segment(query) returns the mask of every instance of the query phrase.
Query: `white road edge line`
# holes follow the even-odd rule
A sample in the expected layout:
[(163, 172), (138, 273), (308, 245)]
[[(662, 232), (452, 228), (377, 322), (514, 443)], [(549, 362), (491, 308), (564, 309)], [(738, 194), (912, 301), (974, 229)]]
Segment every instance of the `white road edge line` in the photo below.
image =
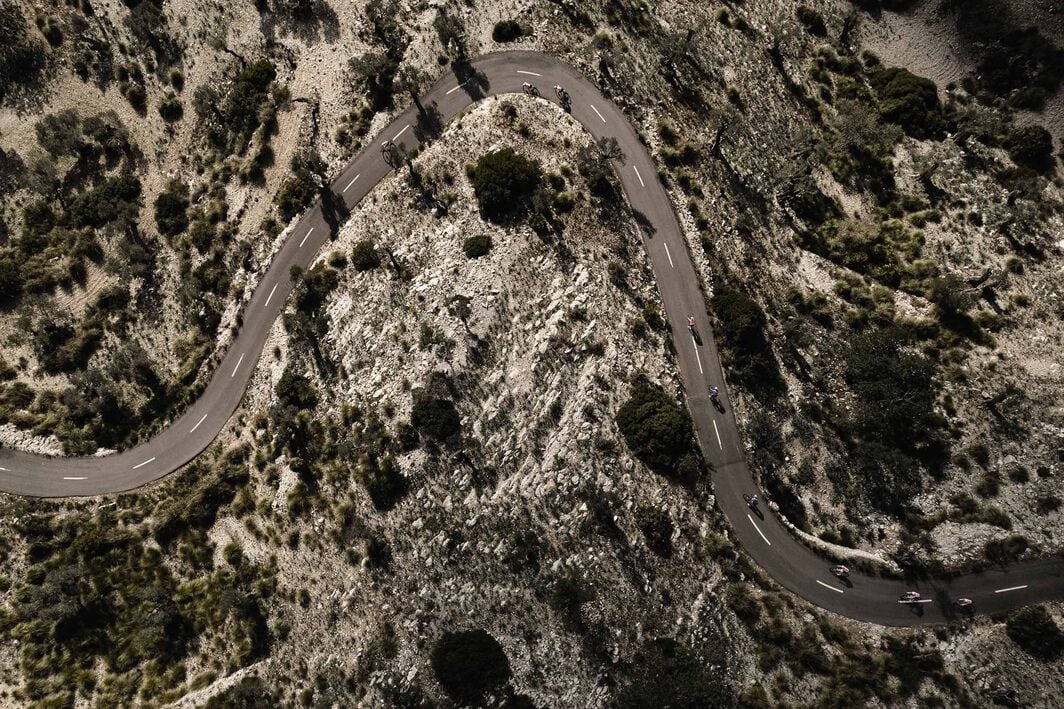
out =
[(601, 119), (603, 123), (606, 123), (606, 120), (599, 111), (593, 104), (589, 104), (592, 109), (600, 119)]
[(357, 174), (347, 185), (342, 192), (346, 193), (346, 192), (354, 183), (354, 182), (358, 180), (361, 174)]
[(836, 587), (825, 583), (819, 580), (816, 580), (817, 583), (824, 587), (839, 593), (841, 594), (845, 591)]
[(517, 70), (517, 73), (522, 74), (540, 77), (543, 75), (535, 72), (534, 72), (522, 70)]
[(720, 437), (718, 428), (715, 420), (713, 420), (713, 424), (716, 436), (718, 441), (718, 445), (721, 450), (723, 450), (722, 442)]
[(671, 267), (675, 268), (675, 265), (671, 256), (671, 253), (669, 249), (667, 244), (663, 242), (664, 247)]
[(241, 353), (231, 375), (231, 378), (234, 377), (238, 370), (240, 365), (244, 358), (244, 353)]
[(639, 172), (637, 167), (633, 165), (633, 169), (642, 187), (645, 187), (645, 184), (641, 175)]
[(207, 416), (207, 414), (204, 414), (192, 428), (189, 433), (194, 433), (203, 422)]
[(397, 140), (410, 128), (410, 124), (407, 124), (406, 126), (397, 133), (393, 139), (393, 142)]
[(76, 481), (85, 480), (88, 478), (86, 477), (63, 477), (63, 480), (72, 481)]
[(272, 298), (272, 297), (278, 286), (278, 284), (275, 284), (271, 290), (264, 304), (264, 307), (268, 306), (269, 303)]
[(763, 533), (750, 514), (747, 514), (748, 519), (750, 520), (753, 525), (767, 545), (771, 546), (771, 543)]
[(155, 458), (154, 456), (144, 461), (134, 466), (133, 465), (133, 469), (137, 469), (142, 467), (156, 460), (156, 456)]
[(447, 96), (454, 92), (463, 87), (467, 82), (468, 84), (468, 80), (462, 82), (446, 92)]
[(302, 240), (298, 246), (302, 247), (309, 237), (312, 234), (316, 227), (312, 227), (307, 233)]
[(702, 364), (698, 350), (698, 346), (697, 342), (692, 334), (692, 341), (698, 364), (700, 372), (704, 374), (704, 372)]
[(999, 589), (994, 591), (994, 593), (1000, 593), (1007, 592), (1024, 589), (1028, 587), (1028, 585), (1021, 585)]

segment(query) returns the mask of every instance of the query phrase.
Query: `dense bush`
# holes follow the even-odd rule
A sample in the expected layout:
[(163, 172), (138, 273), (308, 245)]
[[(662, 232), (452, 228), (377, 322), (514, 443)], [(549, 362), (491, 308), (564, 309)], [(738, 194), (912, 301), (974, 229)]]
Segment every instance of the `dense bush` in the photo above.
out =
[(492, 240), (490, 236), (486, 234), (477, 234), (466, 239), (463, 244), (462, 249), (464, 253), (467, 257), (472, 259), (479, 258), (488, 254), (492, 247)]
[(201, 84), (193, 94), (193, 106), (197, 114), (208, 122), (208, 138), (214, 146), (231, 154), (243, 154), (256, 130), (261, 126), (273, 122), (272, 114), (265, 110), (269, 101), (269, 91), (276, 77), (275, 67), (267, 60), (256, 60), (240, 71), (228, 92), (224, 93), (211, 84)]
[(901, 126), (907, 134), (919, 138), (930, 138), (940, 136), (946, 128), (946, 120), (938, 97), (937, 88), (933, 81), (916, 75), (903, 68), (885, 68), (872, 73), (868, 80), (877, 93), (879, 114), (884, 119)]
[(1019, 165), (1045, 173), (1052, 171), (1055, 166), (1055, 159), (1053, 155), (1053, 142), (1050, 133), (1043, 127), (1039, 125), (1029, 125), (1011, 131), (1004, 142), (1011, 158)]
[(941, 466), (947, 453), (944, 439), (940, 433), (945, 422), (934, 410), (937, 392), (934, 364), (911, 346), (908, 336), (901, 330), (890, 328), (858, 336), (845, 354), (845, 379), (856, 397), (846, 412), (839, 412), (838, 426), (853, 439), (852, 465), (846, 473), (854, 478), (854, 488), (878, 509), (896, 511), (918, 492), (922, 483), (920, 462), (935, 470)]
[(187, 212), (189, 205), (189, 191), (187, 185), (178, 180), (171, 180), (166, 189), (158, 195), (154, 203), (155, 221), (160, 233), (165, 236), (176, 236), (188, 228), (189, 220)]
[(282, 185), (275, 196), (275, 201), (282, 218), (286, 221), (290, 220), (304, 210), (311, 202), (318, 193), (320, 187), (317, 178), (307, 170), (298, 167), (293, 173)]
[(44, 47), (41, 42), (28, 34), (24, 16), (16, 3), (5, 0), (0, 3), (0, 36), (3, 40), (0, 44), (0, 102), (17, 86), (31, 84), (36, 81), (45, 65), (46, 57)]
[(373, 239), (363, 239), (355, 243), (353, 248), (351, 264), (358, 271), (367, 271), (377, 268), (381, 263), (381, 257)]
[(306, 314), (314, 314), (320, 309), (328, 296), (338, 286), (338, 276), (336, 271), (326, 264), (320, 263), (303, 273), (296, 301), (296, 308)]
[(513, 20), (501, 20), (495, 24), (492, 33), (492, 37), (493, 41), (500, 43), (510, 42), (520, 38), (524, 35), (524, 30), (520, 23)]
[(389, 455), (378, 461), (376, 457), (369, 457), (359, 469), (359, 477), (365, 487), (376, 509), (382, 511), (390, 510), (405, 496), (408, 490), (408, 484), (395, 462)]
[(649, 549), (660, 556), (667, 557), (672, 554), (672, 538), (674, 526), (667, 512), (655, 507), (641, 510), (638, 516), (639, 525)]
[(478, 202), (481, 216), (489, 221), (504, 223), (527, 212), (532, 195), (542, 182), (543, 176), (539, 162), (523, 157), (507, 147), (487, 154), (479, 158), (476, 164), (469, 172)]
[(807, 29), (811, 33), (817, 36), (822, 37), (826, 36), (827, 30), (823, 17), (820, 13), (805, 5), (799, 5), (796, 11), (796, 17)]
[(398, 60), (387, 52), (370, 51), (349, 60), (349, 67), (353, 75), (356, 85), (368, 93), (372, 107), (376, 110), (383, 110), (391, 107), (395, 79), (399, 64)]
[(722, 284), (715, 289), (711, 302), (712, 310), (721, 323), (719, 334), (724, 344), (729, 369), (739, 381), (760, 397), (770, 399), (777, 395), (782, 383), (775, 357), (765, 335), (766, 320), (764, 312), (759, 304), (738, 289)]
[(461, 433), (461, 420), (453, 402), (449, 399), (426, 396), (415, 396), (411, 416), (411, 425), (422, 435), (438, 441), (444, 441)]
[(1032, 656), (1043, 661), (1054, 661), (1064, 654), (1064, 634), (1044, 607), (1034, 606), (1015, 611), (1009, 618), (1006, 625), (1006, 633), (1015, 643)]
[(287, 406), (293, 406), (300, 409), (309, 409), (315, 407), (317, 403), (317, 394), (315, 388), (308, 378), (295, 372), (291, 368), (287, 368), (282, 375), (277, 384), (275, 390), (280, 403)]
[(617, 425), (634, 456), (644, 463), (652, 471), (673, 479), (679, 479), (681, 461), (694, 450), (692, 425), (687, 412), (683, 409), (659, 387), (642, 379), (633, 388), (629, 398), (619, 409), (617, 415)]
[(483, 629), (445, 633), (434, 645), (431, 655), (431, 665), (439, 683), (453, 699), (461, 703), (475, 705), (485, 694), (502, 688), (510, 679), (511, 671), (507, 656), (499, 643)]
[(728, 674), (719, 665), (710, 670), (710, 664), (699, 659), (685, 644), (670, 638), (661, 638), (647, 641), (633, 659), (629, 677), (618, 693), (616, 705), (628, 709), (657, 709), (661, 707), (691, 708), (733, 706), (735, 697), (727, 681)]

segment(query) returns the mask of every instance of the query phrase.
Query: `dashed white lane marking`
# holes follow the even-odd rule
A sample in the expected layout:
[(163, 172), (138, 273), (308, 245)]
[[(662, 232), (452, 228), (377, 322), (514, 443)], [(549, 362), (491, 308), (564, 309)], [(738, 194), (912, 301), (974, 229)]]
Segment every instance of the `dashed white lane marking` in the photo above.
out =
[(316, 227), (312, 227), (307, 233), (302, 240), (298, 246), (302, 247), (309, 237), (312, 234)]
[(599, 111), (594, 105), (590, 105), (591, 108), (602, 121), (605, 124), (606, 120)]
[(0, 471), (8, 471), (8, 469), (3, 467), (0, 467)]
[(666, 253), (671, 267), (675, 268), (675, 265), (671, 256), (671, 253), (668, 247), (668, 245), (663, 242)]
[(85, 480), (88, 478), (86, 477), (83, 476), (79, 477), (63, 477), (63, 480), (72, 481), (76, 481)]
[(397, 140), (410, 128), (410, 124), (408, 124), (402, 129), (394, 136), (393, 141)]
[(203, 422), (207, 416), (207, 414), (204, 414), (192, 428), (189, 433), (194, 433)]
[(771, 543), (763, 533), (750, 514), (746, 514), (748, 518), (760, 535), (767, 545), (771, 546)]
[(468, 80), (457, 85), (445, 93), (448, 95), (462, 88), (467, 82), (468, 84)]
[(817, 583), (824, 587), (839, 593), (841, 594), (845, 591), (836, 587), (825, 583), (819, 580), (816, 580)]
[(231, 377), (235, 377), (241, 363), (244, 358), (244, 353), (241, 353), (231, 375)]
[(1007, 592), (1024, 589), (1028, 587), (1028, 585), (1021, 585), (999, 589), (994, 591), (996, 593), (1000, 593)]
[(278, 284), (275, 284), (273, 288), (271, 290), (265, 302), (264, 307), (268, 306), (269, 303), (272, 298), (272, 297), (278, 286)]
[(723, 450), (722, 442), (720, 437), (718, 428), (715, 420), (713, 420), (713, 425), (720, 449)]
[(534, 76), (538, 77), (543, 75), (535, 72), (534, 72), (522, 70), (517, 70), (517, 73), (522, 74)]
[(361, 174), (357, 174), (347, 185), (342, 192), (346, 193), (346, 192), (354, 183), (354, 182), (358, 180)]
[(142, 467), (156, 460), (156, 456), (155, 458), (154, 456), (149, 459), (142, 462), (134, 466), (133, 465), (133, 469), (137, 469)]
[(704, 373), (702, 364), (698, 350), (698, 346), (696, 341), (692, 335), (692, 341), (698, 364), (700, 373)]
[(637, 167), (633, 165), (633, 169), (641, 185), (641, 186), (645, 187), (645, 183), (639, 172)]
[(933, 602), (933, 599), (918, 599), (914, 600), (899, 600), (898, 602), (901, 604), (924, 603), (929, 603)]

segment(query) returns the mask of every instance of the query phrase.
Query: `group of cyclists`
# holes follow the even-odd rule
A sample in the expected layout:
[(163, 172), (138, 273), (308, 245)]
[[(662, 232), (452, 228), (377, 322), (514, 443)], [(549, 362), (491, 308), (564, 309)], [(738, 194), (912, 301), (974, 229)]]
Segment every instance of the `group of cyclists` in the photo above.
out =
[[(553, 88), (558, 100), (564, 107), (568, 107), (570, 103), (570, 97), (567, 91), (561, 86), (556, 84)], [(527, 81), (522, 84), (522, 90), (526, 95), (537, 96), (541, 95), (538, 88), (533, 84)]]

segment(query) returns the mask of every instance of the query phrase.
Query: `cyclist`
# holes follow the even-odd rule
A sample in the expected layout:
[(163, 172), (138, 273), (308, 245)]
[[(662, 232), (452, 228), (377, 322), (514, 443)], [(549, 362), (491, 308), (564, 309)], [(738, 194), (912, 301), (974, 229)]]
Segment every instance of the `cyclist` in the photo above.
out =
[(757, 494), (751, 495), (746, 498), (749, 507), (756, 511), (758, 508), (759, 500)]
[(695, 327), (695, 320), (693, 316), (689, 316), (688, 321), (689, 330), (694, 331)]
[(963, 608), (967, 608), (972, 607), (973, 603), (972, 599), (968, 598), (958, 598), (954, 602), (958, 607)]
[(848, 577), (850, 571), (847, 566), (841, 565), (836, 565), (831, 568), (831, 572), (836, 576), (840, 578)]
[(903, 602), (907, 602), (911, 603), (917, 601), (921, 599), (921, 593), (914, 591), (908, 591), (901, 595), (900, 600)]
[(559, 85), (556, 84), (553, 88), (560, 102), (564, 104), (569, 102), (569, 96), (566, 90)]
[(719, 402), (719, 390), (717, 386), (712, 386), (709, 391), (709, 395), (713, 404), (718, 406)]
[(522, 85), (522, 89), (525, 94), (530, 94), (534, 93), (535, 89), (533, 85), (529, 82), (524, 82)]

